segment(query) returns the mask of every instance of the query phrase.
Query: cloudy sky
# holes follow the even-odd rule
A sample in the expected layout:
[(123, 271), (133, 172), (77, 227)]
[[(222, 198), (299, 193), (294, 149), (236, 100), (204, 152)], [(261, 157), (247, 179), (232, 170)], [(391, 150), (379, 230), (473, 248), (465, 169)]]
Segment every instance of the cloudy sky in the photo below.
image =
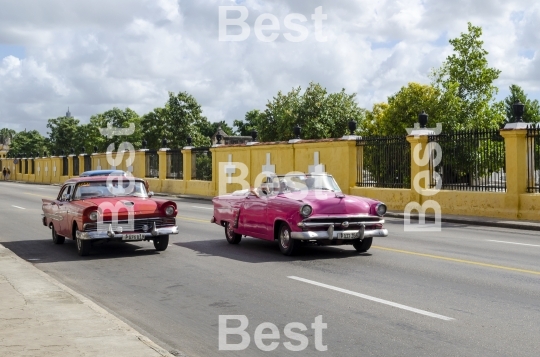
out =
[[(0, 0), (0, 126), (17, 130), (36, 129), (45, 134), (47, 119), (64, 115), (69, 105), (72, 114), (85, 123), (91, 115), (116, 107), (130, 107), (141, 115), (165, 103), (168, 91), (187, 91), (196, 97), (210, 121), (242, 119), (247, 110), (260, 109), (280, 90), (287, 91), (296, 85), (305, 88), (310, 81), (318, 82), (332, 91), (345, 90), (358, 93), (358, 104), (367, 108), (387, 98), (409, 82), (429, 83), (429, 68), (438, 67), (451, 51), (448, 41), (466, 30), (468, 21), (483, 28), (485, 47), (489, 52), (490, 65), (502, 70), (498, 84), (501, 100), (508, 92), (508, 86), (514, 83), (523, 87), (530, 97), (540, 99), (540, 2), (536, 0), (319, 0), (315, 1), (301, 0), (104, 0), (82, 1), (54, 0)], [(251, 30), (244, 41), (220, 41), (220, 6), (244, 6), (247, 12), (246, 26)], [(267, 43), (255, 30), (257, 18), (262, 15), (277, 18), (280, 30), (263, 30), (263, 35), (279, 34), (276, 40)], [(327, 17), (318, 33), (312, 15), (319, 6)], [(242, 34), (240, 26), (228, 26), (225, 35), (238, 37)], [(228, 19), (241, 17), (240, 11), (227, 12)]]

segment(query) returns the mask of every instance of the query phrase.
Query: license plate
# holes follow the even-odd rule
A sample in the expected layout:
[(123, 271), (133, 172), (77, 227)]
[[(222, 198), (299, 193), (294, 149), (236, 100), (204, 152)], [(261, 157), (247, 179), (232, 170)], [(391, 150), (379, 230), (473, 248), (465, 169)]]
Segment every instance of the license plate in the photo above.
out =
[(340, 239), (353, 239), (357, 238), (357, 233), (338, 233), (337, 238)]
[(125, 234), (123, 235), (122, 236), (122, 240), (127, 241), (136, 241), (145, 239), (143, 234)]

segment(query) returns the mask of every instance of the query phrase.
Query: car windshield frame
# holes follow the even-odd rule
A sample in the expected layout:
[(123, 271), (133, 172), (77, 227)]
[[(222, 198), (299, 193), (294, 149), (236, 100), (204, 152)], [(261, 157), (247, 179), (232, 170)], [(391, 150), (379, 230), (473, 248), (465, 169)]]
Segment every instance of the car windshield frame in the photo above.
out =
[(332, 175), (324, 174), (302, 174), (298, 174), (276, 175), (268, 176), (266, 182), (261, 185), (261, 189), (269, 190), (272, 193), (284, 193), (304, 191), (326, 191), (330, 192), (341, 193), (342, 191)]
[[(98, 181), (93, 180), (80, 182), (76, 184), (72, 200), (82, 200), (96, 198), (130, 197), (149, 198), (144, 182), (140, 180), (118, 180), (118, 178), (113, 179)], [(130, 190), (130, 192), (126, 194), (126, 190)], [(122, 183), (119, 185), (119, 181)]]

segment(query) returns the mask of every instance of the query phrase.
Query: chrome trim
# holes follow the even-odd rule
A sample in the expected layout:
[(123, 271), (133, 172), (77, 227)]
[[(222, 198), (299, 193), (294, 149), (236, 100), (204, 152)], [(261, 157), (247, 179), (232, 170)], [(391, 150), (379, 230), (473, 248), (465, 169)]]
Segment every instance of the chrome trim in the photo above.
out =
[[(78, 239), (85, 240), (112, 239), (122, 239), (123, 233), (115, 233), (113, 232), (112, 236), (108, 234), (112, 233), (108, 230), (109, 231), (94, 231), (90, 232), (78, 231), (76, 232), (76, 236)], [(178, 234), (178, 226), (173, 226), (171, 227), (167, 227), (156, 229), (152, 228), (152, 232), (135, 232), (133, 233), (127, 232), (124, 234), (142, 234), (146, 240), (148, 237), (149, 239), (159, 235), (163, 235)]]
[(215, 217), (212, 217), (210, 221), (210, 223), (215, 223), (216, 221)]
[[(344, 231), (333, 231), (331, 237), (328, 231), (317, 231), (295, 232), (291, 232), (291, 239), (307, 240), (328, 239), (337, 239), (339, 233), (355, 233), (360, 234), (360, 230), (348, 230)], [(388, 229), (375, 229), (373, 230), (364, 230), (364, 238), (375, 237), (388, 237)], [(356, 237), (354, 238), (348, 238), (351, 239), (357, 239)]]
[[(342, 224), (340, 223), (326, 222), (316, 222), (302, 221), (304, 222), (300, 222), (296, 225), (299, 227), (317, 227), (338, 226), (342, 226)], [(356, 225), (357, 226), (361, 226), (363, 225), (368, 226), (372, 225), (383, 224), (385, 223), (384, 219), (380, 219), (377, 221), (367, 221), (357, 222), (345, 221), (349, 224), (345, 228)]]

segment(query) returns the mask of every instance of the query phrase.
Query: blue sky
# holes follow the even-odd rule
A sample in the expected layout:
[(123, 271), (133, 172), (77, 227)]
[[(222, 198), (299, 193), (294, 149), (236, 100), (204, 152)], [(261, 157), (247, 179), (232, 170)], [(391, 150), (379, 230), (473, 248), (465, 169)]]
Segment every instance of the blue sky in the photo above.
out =
[[(96, 0), (92, 2), (53, 0), (0, 0), (0, 127), (6, 126), (17, 130), (36, 129), (45, 134), (47, 119), (63, 115), (69, 105), (73, 114), (85, 123), (91, 115), (116, 107), (130, 107), (142, 115), (165, 103), (168, 91), (185, 91), (194, 94), (210, 121), (242, 119), (250, 109), (261, 109), (279, 91), (287, 91), (296, 86), (306, 87), (310, 81), (319, 82), (330, 91), (346, 90), (357, 94), (358, 104), (369, 109), (375, 103), (383, 101), (409, 82), (429, 83), (428, 74), (431, 68), (438, 67), (451, 52), (448, 40), (467, 30), (467, 21), (483, 28), (485, 47), (489, 52), (490, 65), (503, 71), (497, 82), (500, 100), (507, 95), (509, 85), (518, 84), (533, 98), (540, 99), (540, 2), (531, 0), (453, 0), (410, 0), (405, 2), (390, 0), (295, 0), (243, 1), (219, 0), (194, 1), (186, 0)], [(245, 22), (252, 32), (244, 41), (231, 42), (219, 40), (219, 6), (245, 6), (248, 15)], [(276, 19), (280, 30), (268, 30), (262, 34), (277, 33), (279, 38), (272, 42), (264, 42), (256, 35), (255, 26), (260, 15)], [(305, 26), (305, 39), (293, 43), (285, 37), (286, 32), (298, 38), (301, 33), (285, 27), (288, 16)], [(326, 42), (319, 41), (315, 21), (311, 18), (318, 6), (326, 16), (320, 35), (327, 38)], [(240, 34), (240, 27), (229, 27), (229, 34)], [(231, 18), (240, 16), (231, 12)]]

